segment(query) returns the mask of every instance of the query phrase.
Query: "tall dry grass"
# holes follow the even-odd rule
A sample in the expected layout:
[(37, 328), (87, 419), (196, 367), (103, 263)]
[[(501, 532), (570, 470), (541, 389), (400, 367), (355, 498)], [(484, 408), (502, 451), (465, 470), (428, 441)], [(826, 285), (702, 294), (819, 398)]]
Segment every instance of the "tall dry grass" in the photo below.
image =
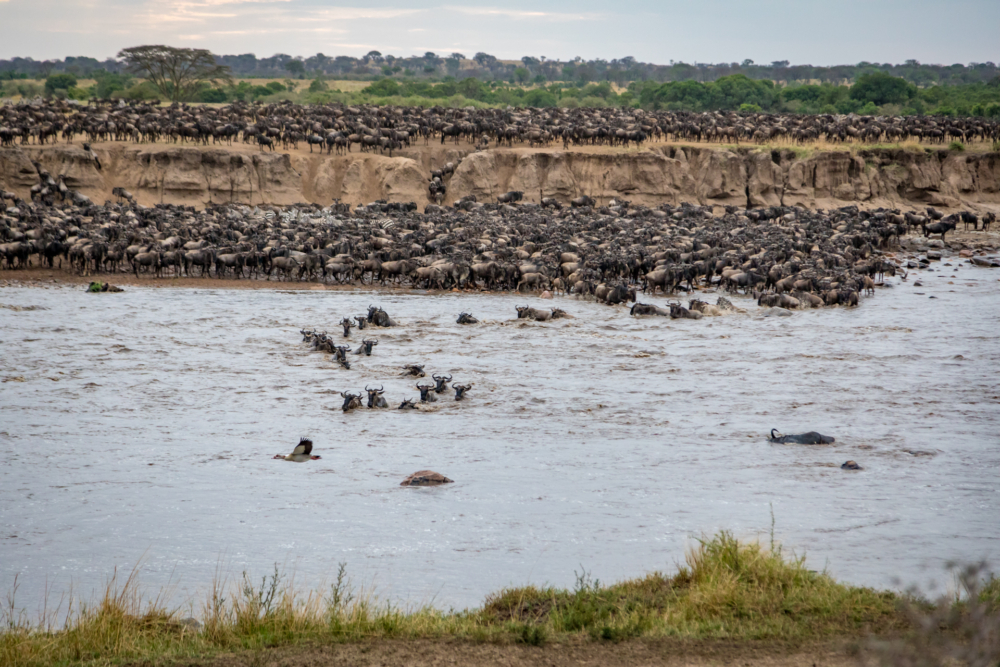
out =
[[(352, 585), (342, 564), (328, 590), (299, 590), (279, 569), (257, 580), (246, 573), (232, 581), (218, 575), (200, 610), (200, 623), (165, 607), (161, 597), (143, 597), (135, 570), (123, 582), (113, 576), (99, 601), (83, 606), (70, 597), (66, 607), (33, 623), (16, 607), (16, 585), (0, 615), (0, 666), (33, 667), (42, 665), (180, 661), (234, 651), (255, 654), (262, 649), (308, 643), (350, 642), (377, 638), (456, 638), (465, 640), (537, 644), (579, 634), (597, 641), (619, 641), (636, 637), (669, 637), (691, 639), (810, 641), (831, 638), (899, 637), (926, 626), (917, 613), (949, 613), (950, 622), (975, 615), (977, 626), (997, 622), (1000, 605), (1000, 583), (994, 580), (971, 597), (981, 606), (969, 607), (969, 598), (932, 605), (904, 595), (838, 583), (825, 573), (808, 570), (803, 558), (783, 553), (780, 547), (739, 540), (724, 531), (694, 546), (672, 576), (657, 571), (642, 578), (605, 585), (581, 571), (572, 590), (528, 586), (501, 590), (488, 596), (480, 609), (445, 612), (428, 606), (403, 607), (379, 599), (372, 589)], [(903, 643), (884, 642), (877, 647), (901, 656), (913, 642), (907, 638)], [(978, 634), (961, 635), (992, 650)]]

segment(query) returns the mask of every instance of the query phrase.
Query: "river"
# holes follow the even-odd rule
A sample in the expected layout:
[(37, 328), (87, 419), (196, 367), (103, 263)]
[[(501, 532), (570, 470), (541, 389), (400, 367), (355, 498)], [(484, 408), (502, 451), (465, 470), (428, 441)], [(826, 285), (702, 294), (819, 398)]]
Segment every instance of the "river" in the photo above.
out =
[[(603, 582), (674, 568), (698, 537), (722, 529), (768, 541), (772, 530), (785, 549), (806, 554), (808, 564), (849, 582), (880, 587), (947, 585), (947, 561), (1000, 560), (1000, 273), (956, 262), (902, 280), (893, 278), (859, 308), (802, 311), (785, 318), (763, 318), (749, 299), (732, 299), (749, 313), (694, 321), (628, 317), (628, 310), (563, 297), (552, 301), (506, 295), (356, 291), (227, 290), (129, 287), (124, 294), (85, 294), (80, 286), (0, 288), (0, 304), (38, 310), (0, 309), (0, 453), (0, 586), (7, 593), (18, 575), (17, 605), (33, 614), (71, 589), (85, 599), (101, 591), (112, 572), (140, 564), (143, 587), (197, 613), (213, 579), (268, 574), (276, 564), (305, 589), (328, 585), (341, 561), (355, 580), (398, 602), (460, 608), (479, 604), (490, 590), (529, 583), (571, 586), (581, 569)], [(360, 314), (380, 303), (402, 326), (371, 332), (379, 341), (371, 357), (352, 355), (352, 370), (343, 370), (302, 342), (300, 327), (337, 331), (340, 318)], [(391, 407), (419, 394), (401, 367), (412, 362), (474, 386), (461, 403), (450, 392), (428, 409), (341, 412), (339, 392), (383, 384)], [(774, 445), (765, 439), (771, 427), (786, 433), (814, 430), (837, 437), (833, 446)], [(570, 311), (574, 319), (543, 323), (516, 321), (514, 305), (526, 303)], [(439, 488), (400, 488), (399, 481), (419, 469), (434, 469), (457, 481)], [(301, 436), (311, 436), (322, 459), (301, 465), (271, 459), (290, 450)], [(454, 323), (462, 310), (481, 319), (479, 326)], [(849, 458), (865, 467), (856, 473), (839, 468)]]

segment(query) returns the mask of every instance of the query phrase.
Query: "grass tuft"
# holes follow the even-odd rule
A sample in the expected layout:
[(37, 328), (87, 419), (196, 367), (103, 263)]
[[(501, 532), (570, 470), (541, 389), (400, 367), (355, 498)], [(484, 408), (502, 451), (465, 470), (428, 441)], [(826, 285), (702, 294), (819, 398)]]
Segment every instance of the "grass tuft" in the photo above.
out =
[[(643, 577), (605, 585), (582, 569), (572, 590), (530, 586), (504, 589), (488, 596), (480, 609), (444, 612), (430, 607), (404, 608), (377, 599), (372, 591), (353, 587), (342, 563), (328, 592), (298, 591), (279, 569), (259, 580), (246, 573), (232, 583), (217, 579), (201, 609), (201, 625), (164, 608), (159, 599), (142, 598), (134, 570), (120, 586), (114, 577), (95, 606), (69, 606), (62, 627), (56, 630), (48, 620), (32, 625), (15, 605), (16, 584), (0, 614), (0, 664), (11, 667), (32, 667), (56, 663), (183, 662), (232, 651), (263, 659), (265, 649), (313, 643), (353, 642), (382, 638), (445, 638), (539, 646), (574, 635), (598, 642), (619, 642), (638, 637), (689, 639), (808, 641), (837, 637), (889, 636), (924, 626), (914, 613), (919, 604), (906, 596), (838, 583), (826, 574), (807, 569), (804, 558), (783, 553), (780, 546), (741, 541), (726, 531), (696, 543), (674, 575), (654, 572)], [(1000, 582), (992, 578), (959, 601), (932, 607), (959, 614), (974, 600), (977, 617), (995, 618), (1000, 606)]]

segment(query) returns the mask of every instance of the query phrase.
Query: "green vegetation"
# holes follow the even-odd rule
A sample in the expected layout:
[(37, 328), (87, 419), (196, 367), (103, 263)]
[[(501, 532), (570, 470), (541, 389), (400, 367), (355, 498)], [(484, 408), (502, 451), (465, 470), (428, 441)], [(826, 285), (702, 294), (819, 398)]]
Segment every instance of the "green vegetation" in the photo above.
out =
[(581, 572), (572, 591), (531, 586), (503, 590), (487, 597), (483, 608), (447, 613), (428, 607), (402, 609), (349, 586), (342, 564), (330, 591), (301, 593), (292, 589), (278, 570), (258, 584), (247, 575), (228, 586), (218, 582), (202, 609), (200, 630), (155, 600), (143, 602), (134, 571), (120, 588), (113, 580), (97, 605), (72, 608), (61, 628), (53, 628), (53, 618), (33, 625), (17, 610), (11, 593), (0, 636), (0, 664), (10, 667), (32, 667), (36, 665), (160, 661), (315, 642), (340, 642), (379, 638), (449, 638), (537, 645), (574, 636), (613, 642), (635, 637), (671, 637), (681, 640), (709, 639), (807, 641), (843, 636), (886, 635), (911, 627), (895, 593), (845, 585), (806, 568), (803, 558), (786, 557), (779, 548), (738, 541), (725, 531), (698, 544), (673, 576), (656, 572), (645, 577), (605, 586)]

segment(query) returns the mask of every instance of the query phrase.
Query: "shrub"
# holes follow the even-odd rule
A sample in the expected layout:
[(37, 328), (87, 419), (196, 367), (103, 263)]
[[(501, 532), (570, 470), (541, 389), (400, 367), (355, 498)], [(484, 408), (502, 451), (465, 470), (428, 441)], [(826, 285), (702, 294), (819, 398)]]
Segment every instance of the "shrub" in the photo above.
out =
[(45, 93), (52, 96), (56, 90), (66, 90), (77, 85), (77, 78), (71, 74), (52, 74), (45, 81)]
[(888, 103), (904, 103), (918, 94), (916, 86), (899, 77), (894, 77), (883, 72), (875, 72), (860, 76), (850, 90), (850, 97), (863, 103), (870, 102), (876, 105), (880, 105)]
[(949, 145), (949, 150), (952, 151), (959, 152), (964, 151), (965, 148), (963, 142), (957, 141), (952, 141)]
[(324, 80), (320, 77), (318, 77), (312, 81), (308, 89), (308, 93), (317, 93), (322, 92), (328, 90), (328, 87)]
[(209, 88), (199, 92), (198, 97), (198, 101), (205, 103), (223, 103), (228, 100), (228, 96), (224, 90), (217, 88)]
[(760, 106), (756, 104), (748, 103), (742, 103), (739, 108), (739, 112), (744, 113), (760, 113), (762, 110)]

